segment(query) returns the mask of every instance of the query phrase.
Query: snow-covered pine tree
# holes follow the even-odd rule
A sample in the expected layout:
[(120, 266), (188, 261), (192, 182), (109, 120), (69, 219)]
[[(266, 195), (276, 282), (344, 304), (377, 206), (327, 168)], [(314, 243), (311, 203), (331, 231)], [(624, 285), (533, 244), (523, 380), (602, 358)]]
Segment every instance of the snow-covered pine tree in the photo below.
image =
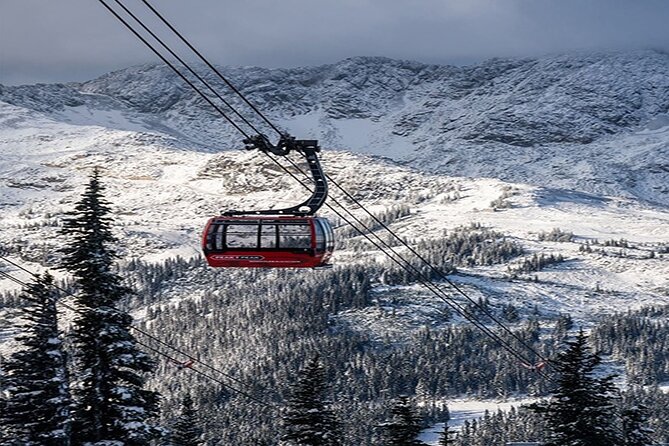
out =
[(669, 444), (669, 394), (662, 391), (659, 386), (635, 386), (630, 388), (623, 394), (625, 407), (643, 406), (643, 411), (647, 416), (647, 423), (644, 423), (651, 432), (655, 444)]
[(6, 414), (7, 406), (7, 397), (10, 395), (6, 391), (7, 383), (8, 383), (4, 367), (6, 360), (3, 356), (0, 355), (0, 445), (11, 445), (10, 441), (11, 435), (9, 431), (10, 426), (4, 421), (4, 414)]
[(58, 328), (58, 320), (56, 306), (56, 297), (53, 287), (53, 278), (48, 274), (37, 278), (35, 282), (28, 284), (20, 296), (30, 303), (22, 309), (21, 320), (17, 326), (21, 333), (16, 338), (21, 347), (3, 365), (3, 375), (1, 394), (5, 395), (0, 420), (6, 439), (2, 444), (19, 445), (66, 446), (70, 445), (70, 402), (66, 358)]
[(622, 426), (624, 442), (622, 446), (649, 446), (655, 443), (651, 436), (653, 432), (647, 425), (648, 420), (647, 409), (644, 405), (634, 405), (624, 409), (622, 413)]
[(318, 357), (313, 357), (300, 373), (291, 398), (283, 416), (284, 432), (282, 439), (284, 445), (337, 446), (341, 444), (339, 425), (333, 412), (329, 407), (324, 394), (326, 390), (325, 371)]
[(472, 424), (469, 420), (465, 420), (457, 436), (456, 441), (456, 445), (461, 446), (471, 446), (474, 435), (472, 428)]
[(181, 407), (179, 415), (174, 422), (172, 426), (172, 430), (170, 446), (197, 446), (204, 443), (201, 439), (202, 431), (198, 417), (193, 405), (193, 401), (189, 393), (185, 395), (181, 402)]
[(417, 439), (422, 429), (420, 418), (416, 415), (416, 410), (410, 398), (404, 394), (394, 400), (393, 405), (390, 410), (391, 415), (389, 420), (381, 424), (383, 439), (382, 444), (386, 446), (420, 446), (426, 444)]
[(438, 446), (455, 446), (455, 432), (449, 428), (448, 422), (445, 422), (443, 431), (440, 434), (438, 442)]
[(110, 208), (103, 196), (103, 189), (97, 168), (93, 173), (81, 198), (64, 222), (63, 233), (70, 239), (63, 251), (62, 267), (74, 276), (78, 289), (76, 300), (78, 314), (74, 321), (71, 334), (74, 349), (76, 384), (73, 388), (74, 406), (73, 440), (75, 444), (117, 441), (119, 445), (145, 445), (159, 434), (159, 430), (148, 420), (157, 413), (158, 394), (144, 389), (145, 374), (154, 370), (154, 363), (148, 356), (137, 348), (135, 340), (129, 331), (132, 319), (128, 314), (117, 308), (118, 302), (132, 292), (121, 284), (121, 279), (112, 269), (115, 253), (112, 247), (116, 241), (111, 232)]
[(4, 370), (4, 364), (6, 361), (4, 357), (0, 354), (0, 445), (9, 444), (8, 427), (2, 418), (6, 412), (7, 403), (6, 398), (8, 396), (5, 391), (7, 385), (7, 381), (6, 374)]
[(622, 443), (616, 428), (615, 387), (612, 382), (613, 376), (596, 377), (595, 370), (602, 360), (597, 354), (593, 354), (587, 344), (587, 337), (581, 330), (573, 341), (566, 341), (567, 349), (558, 355), (554, 366), (559, 375), (557, 381), (558, 387), (549, 401), (535, 404), (530, 407), (546, 419), (550, 432), (546, 446), (618, 446)]

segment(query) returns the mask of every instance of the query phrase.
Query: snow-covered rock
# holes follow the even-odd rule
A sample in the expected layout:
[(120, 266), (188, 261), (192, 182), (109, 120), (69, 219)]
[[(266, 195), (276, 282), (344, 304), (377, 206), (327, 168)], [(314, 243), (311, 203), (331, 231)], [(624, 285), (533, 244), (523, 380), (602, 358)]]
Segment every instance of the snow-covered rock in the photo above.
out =
[[(468, 67), (439, 66), (374, 57), (351, 58), (331, 65), (289, 69), (274, 69), (221, 67), (221, 71), (272, 120), (302, 138), (319, 138), (324, 147), (386, 156), (427, 170), (473, 177), (494, 177), (509, 181), (607, 194), (623, 195), (669, 205), (669, 54), (651, 50), (633, 52), (561, 55), (535, 59), (508, 60), (496, 59)], [(241, 139), (234, 129), (164, 65), (143, 65), (111, 73), (89, 82), (58, 85), (0, 87), (0, 101), (45, 113), (56, 120), (76, 124), (98, 124), (112, 129), (159, 131), (214, 151), (241, 148)], [(271, 135), (271, 130), (219, 80), (199, 67), (207, 80), (243, 113), (257, 129)]]

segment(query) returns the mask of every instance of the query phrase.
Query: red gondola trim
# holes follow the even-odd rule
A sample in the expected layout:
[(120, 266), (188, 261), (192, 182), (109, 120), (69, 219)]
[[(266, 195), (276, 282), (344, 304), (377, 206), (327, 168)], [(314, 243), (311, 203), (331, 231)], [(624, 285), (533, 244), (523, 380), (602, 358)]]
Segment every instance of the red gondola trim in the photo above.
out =
[[(332, 254), (331, 245), (320, 249), (316, 245), (316, 231), (317, 219), (324, 223), (329, 228), (322, 228), (326, 231), (332, 231), (325, 219), (314, 217), (279, 216), (275, 217), (259, 216), (232, 216), (230, 217), (215, 217), (209, 220), (203, 233), (202, 246), (208, 264), (213, 267), (273, 268), (313, 268), (326, 266)], [(263, 248), (228, 248), (221, 250), (208, 249), (207, 245), (209, 230), (212, 225), (235, 221), (246, 222), (275, 221), (279, 224), (284, 223), (307, 223), (310, 228), (311, 244), (310, 248), (300, 249)], [(332, 232), (327, 236), (332, 237)]]

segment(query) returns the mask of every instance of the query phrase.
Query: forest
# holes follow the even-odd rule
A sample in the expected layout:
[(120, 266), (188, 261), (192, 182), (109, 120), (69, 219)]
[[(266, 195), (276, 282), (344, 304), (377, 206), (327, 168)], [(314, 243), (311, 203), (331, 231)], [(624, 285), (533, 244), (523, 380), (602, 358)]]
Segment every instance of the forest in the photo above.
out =
[[(88, 238), (81, 220), (106, 212), (101, 189), (90, 188), (82, 198), (79, 209), (62, 221), (65, 248), (55, 256), (72, 278), (61, 282), (42, 275), (22, 292), (2, 293), (2, 308), (7, 313), (32, 315), (33, 324), (22, 322), (16, 329), (27, 340), (27, 349), (2, 359), (3, 415), (27, 413), (9, 408), (22, 407), (12, 396), (21, 393), (17, 377), (34, 372), (25, 368), (40, 358), (28, 355), (29, 347), (56, 362), (42, 371), (60, 375), (62, 401), (74, 401), (69, 430), (85, 434), (73, 435), (72, 445), (109, 438), (133, 438), (124, 426), (141, 426), (133, 431), (134, 439), (121, 444), (291, 445), (291, 444), (404, 445), (388, 440), (388, 435), (412, 435), (437, 422), (448, 422), (448, 399), (463, 398), (495, 399), (529, 396), (543, 399), (561, 390), (554, 380), (533, 366), (541, 357), (560, 358), (565, 348), (579, 339), (579, 327), (568, 314), (545, 314), (483, 299), (463, 303), (466, 314), (493, 327), (492, 320), (504, 320), (509, 331), (494, 329), (496, 340), (482, 334), (442, 302), (430, 302), (430, 323), (403, 331), (368, 330), (365, 327), (399, 318), (422, 298), (413, 291), (413, 275), (383, 260), (364, 264), (342, 264), (329, 271), (223, 270), (204, 267), (201, 258), (172, 258), (159, 263), (117, 261), (112, 253), (121, 248), (106, 220), (103, 237)], [(581, 343), (606, 358), (606, 366), (626, 377), (624, 388), (607, 389), (608, 413), (624, 419), (630, 407), (643, 406), (640, 424), (649, 432), (645, 441), (669, 442), (668, 396), (657, 388), (669, 375), (669, 307), (650, 307), (597, 320)], [(460, 266), (502, 264), (525, 253), (521, 246), (504, 235), (476, 223), (445, 234), (441, 239), (417, 242), (417, 251), (440, 269), (437, 271), (422, 269), (433, 281)], [(487, 415), (464, 426), (457, 436), (444, 435), (443, 444), (489, 445), (507, 441), (549, 441), (554, 432), (544, 413), (550, 413), (548, 406)], [(105, 415), (125, 420), (116, 430), (101, 427), (83, 390), (95, 374), (90, 351), (101, 348), (92, 333), (119, 335), (103, 356), (118, 373), (113, 378), (144, 415), (132, 412), (121, 400), (118, 407), (126, 407)], [(319, 443), (299, 442), (300, 404), (316, 401), (323, 431), (337, 432)], [(521, 351), (529, 344), (536, 355), (529, 364), (520, 361), (505, 346)], [(390, 210), (381, 216), (388, 223), (410, 211), (403, 206)], [(34, 444), (11, 440), (18, 437), (7, 427), (5, 444)], [(85, 212), (85, 206), (102, 206), (97, 213)], [(365, 249), (353, 242), (349, 249)]]

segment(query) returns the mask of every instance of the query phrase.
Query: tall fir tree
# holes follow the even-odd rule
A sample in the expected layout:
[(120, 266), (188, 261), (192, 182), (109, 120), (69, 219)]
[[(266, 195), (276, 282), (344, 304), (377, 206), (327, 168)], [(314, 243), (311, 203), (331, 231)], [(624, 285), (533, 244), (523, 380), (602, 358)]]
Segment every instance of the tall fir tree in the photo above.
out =
[(341, 444), (339, 424), (325, 397), (326, 388), (325, 371), (318, 357), (313, 357), (300, 373), (291, 398), (283, 416), (284, 432), (282, 439), (284, 445), (315, 446), (337, 446)]
[(201, 439), (202, 431), (198, 417), (193, 405), (193, 401), (189, 393), (181, 400), (181, 409), (179, 415), (172, 425), (172, 430), (170, 446), (197, 446), (203, 444)]
[(390, 411), (390, 419), (381, 425), (384, 446), (421, 446), (426, 444), (417, 439), (422, 429), (421, 421), (417, 414), (413, 403), (409, 397), (405, 395), (401, 395), (394, 401)]
[(1, 394), (5, 395), (0, 414), (0, 423), (3, 427), (5, 439), (2, 444), (21, 445), (64, 446), (70, 445), (70, 400), (66, 358), (59, 330), (56, 303), (56, 297), (53, 287), (53, 278), (48, 274), (37, 278), (35, 282), (28, 284), (20, 296), (30, 303), (22, 309), (21, 322), (16, 326), (20, 333), (16, 338), (20, 345), (19, 349), (3, 364), (3, 376)]
[(535, 404), (530, 407), (546, 419), (550, 432), (546, 446), (619, 446), (622, 442), (615, 423), (617, 413), (615, 405), (616, 389), (612, 382), (613, 376), (596, 377), (595, 370), (602, 361), (597, 354), (593, 354), (587, 344), (587, 337), (581, 330), (573, 341), (566, 341), (567, 349), (559, 354), (554, 364), (559, 376), (557, 380), (557, 388), (549, 401)]
[(158, 394), (144, 389), (145, 374), (153, 371), (155, 366), (152, 360), (137, 348), (135, 340), (129, 331), (132, 319), (128, 314), (117, 308), (118, 302), (132, 292), (121, 284), (121, 279), (113, 270), (113, 261), (116, 256), (113, 247), (116, 242), (111, 230), (110, 208), (103, 196), (104, 188), (100, 181), (99, 170), (95, 169), (81, 198), (64, 222), (63, 231), (69, 240), (63, 251), (62, 268), (70, 272), (75, 279), (78, 289), (76, 300), (78, 314), (73, 325), (71, 335), (75, 352), (75, 369), (78, 381), (74, 387), (74, 415), (73, 438), (75, 445), (114, 441), (126, 446), (145, 445), (161, 432), (149, 421), (157, 412)]

